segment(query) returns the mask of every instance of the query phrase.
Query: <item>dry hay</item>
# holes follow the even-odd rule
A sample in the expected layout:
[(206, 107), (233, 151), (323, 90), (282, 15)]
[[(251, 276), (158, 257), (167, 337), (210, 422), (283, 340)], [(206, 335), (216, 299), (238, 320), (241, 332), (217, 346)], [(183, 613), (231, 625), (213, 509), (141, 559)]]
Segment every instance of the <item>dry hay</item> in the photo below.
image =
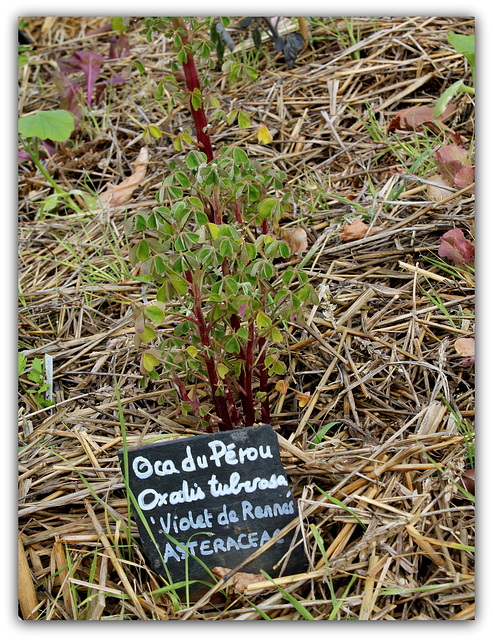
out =
[[(238, 144), (264, 163), (276, 162), (300, 197), (297, 214), (310, 238), (309, 254), (298, 258), (320, 295), (320, 305), (306, 310), (306, 327), (293, 326), (284, 350), (291, 388), (311, 396), (302, 409), (293, 392), (271, 394), (272, 423), (279, 436), (281, 455), (301, 511), (299, 522), (310, 566), (306, 574), (281, 578), (278, 583), (317, 619), (470, 619), (474, 617), (474, 504), (456, 489), (468, 460), (468, 444), (453, 414), (474, 433), (474, 370), (463, 365), (453, 346), (455, 338), (474, 335), (474, 280), (445, 273), (426, 258), (436, 258), (440, 235), (454, 227), (474, 231), (474, 190), (468, 187), (439, 203), (427, 200), (425, 183), (409, 174), (384, 142), (373, 139), (365, 125), (372, 109), (383, 131), (399, 108), (433, 103), (451, 81), (464, 76), (464, 59), (447, 45), (446, 30), (469, 34), (475, 29), (472, 18), (427, 18), (361, 19), (359, 42), (345, 50), (335, 36), (328, 39), (329, 19), (312, 30), (313, 41), (290, 71), (273, 49), (258, 57), (259, 82), (230, 87), (218, 73), (210, 75), (220, 102), (250, 111), (252, 127), (244, 132), (221, 124), (213, 133), (214, 144)], [(190, 431), (185, 419), (178, 418), (157, 384), (141, 389), (130, 307), (146, 292), (128, 266), (124, 224), (132, 214), (150, 207), (175, 148), (167, 135), (151, 147), (147, 178), (126, 207), (84, 216), (62, 210), (37, 221), (34, 213), (51, 188), (26, 164), (21, 165), (19, 179), (19, 349), (29, 358), (53, 355), (55, 409), (42, 409), (26, 390), (32, 387), (24, 374), (19, 389), (19, 526), (22, 615), (35, 605), (33, 616), (42, 619), (261, 619), (259, 609), (273, 619), (301, 619), (302, 613), (268, 582), (251, 583), (243, 596), (223, 582), (228, 600), (213, 605), (209, 598), (176, 613), (167, 594), (153, 595), (164, 583), (147, 565), (138, 546), (127, 540), (128, 511), (116, 451), (123, 445), (115, 382), (121, 397), (124, 422), (130, 445), (154, 441)], [(115, 72), (139, 58), (149, 70), (150, 88), (146, 88), (135, 68), (124, 89), (93, 111), (103, 124), (98, 132), (90, 121), (76, 135), (73, 147), (49, 168), (61, 186), (74, 188), (85, 181), (100, 189), (127, 176), (143, 142), (137, 119), (145, 117), (171, 133), (189, 122), (187, 110), (180, 106), (166, 119), (153, 106), (150, 90), (156, 87), (170, 58), (163, 41), (148, 45), (135, 25), (130, 31), (131, 57), (115, 65)], [(105, 22), (103, 18), (31, 18), (29, 32), (38, 43), (30, 65), (19, 71), (19, 114), (58, 107), (51, 75), (52, 60), (84, 47), (106, 55), (109, 37), (87, 35)], [(339, 237), (346, 218), (370, 211), (372, 225), (383, 227), (377, 234), (344, 243)], [(450, 127), (469, 148), (474, 134), (474, 102), (465, 96)], [(262, 122), (275, 136), (268, 148), (257, 143), (254, 130)], [(400, 136), (405, 144), (424, 143), (422, 134), (411, 131)], [(336, 423), (315, 446), (314, 434), (330, 421)], [(434, 291), (444, 305), (438, 307), (426, 294)], [(312, 528), (323, 540), (323, 556)], [(134, 521), (129, 522), (132, 536), (138, 536)], [(408, 169), (414, 160), (402, 153)], [(343, 19), (334, 22), (346, 34)]]

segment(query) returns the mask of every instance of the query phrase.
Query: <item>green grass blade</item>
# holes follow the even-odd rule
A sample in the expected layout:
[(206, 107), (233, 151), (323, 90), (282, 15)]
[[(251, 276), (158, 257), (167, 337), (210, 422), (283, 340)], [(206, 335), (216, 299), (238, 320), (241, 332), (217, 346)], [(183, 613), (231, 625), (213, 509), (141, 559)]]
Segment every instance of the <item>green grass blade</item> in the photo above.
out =
[(338, 499), (334, 497), (329, 495), (323, 490), (315, 484), (313, 485), (329, 500), (334, 504), (339, 506), (348, 512), (351, 516), (355, 518), (357, 522), (361, 525), (365, 531), (367, 527), (355, 513), (346, 505)]
[(313, 620), (315, 619), (313, 615), (295, 598), (281, 587), (280, 585), (276, 584), (274, 580), (263, 570), (261, 570), (262, 573), (268, 580), (272, 582), (281, 593), (286, 600), (291, 603), (298, 613), (303, 616), (304, 619), (309, 620)]

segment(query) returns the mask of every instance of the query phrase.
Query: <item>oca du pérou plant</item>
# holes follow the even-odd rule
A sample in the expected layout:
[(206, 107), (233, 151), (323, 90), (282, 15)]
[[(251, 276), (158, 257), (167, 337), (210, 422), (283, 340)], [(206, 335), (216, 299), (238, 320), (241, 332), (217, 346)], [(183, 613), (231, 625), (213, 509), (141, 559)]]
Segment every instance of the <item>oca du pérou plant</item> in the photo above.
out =
[[(131, 265), (140, 265), (140, 274), (156, 291), (151, 301), (135, 306), (135, 344), (142, 349), (140, 364), (144, 384), (148, 378), (163, 381), (177, 397), (177, 411), (192, 418), (198, 427), (208, 431), (252, 426), (257, 419), (269, 423), (269, 389), (273, 378), (283, 375), (286, 368), (278, 350), (289, 322), (303, 323), (302, 305), (306, 302), (318, 303), (318, 298), (305, 273), (286, 261), (290, 256), (290, 247), (280, 239), (279, 222), (291, 195), (283, 190), (284, 175), (273, 167), (263, 168), (238, 147), (225, 147), (211, 159), (209, 144), (198, 144), (204, 151), (192, 150), (169, 163), (169, 171), (156, 197), (157, 205), (152, 211), (136, 214), (131, 232), (140, 234), (140, 239), (130, 247)], [(181, 60), (190, 67), (191, 35), (183, 36), (184, 22), (179, 21), (182, 46)], [(190, 101), (191, 115), (199, 104)]]

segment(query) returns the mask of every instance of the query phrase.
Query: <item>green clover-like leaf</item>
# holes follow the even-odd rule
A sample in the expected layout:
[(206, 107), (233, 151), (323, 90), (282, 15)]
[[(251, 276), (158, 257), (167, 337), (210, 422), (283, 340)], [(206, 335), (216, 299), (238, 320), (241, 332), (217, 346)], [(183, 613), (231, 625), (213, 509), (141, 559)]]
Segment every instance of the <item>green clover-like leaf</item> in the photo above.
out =
[(150, 318), (151, 321), (158, 323), (162, 323), (165, 319), (165, 315), (164, 310), (157, 306), (151, 305), (146, 308), (145, 311), (146, 315)]
[(239, 354), (241, 350), (240, 345), (236, 337), (234, 336), (230, 338), (225, 347), (227, 352), (230, 353), (235, 353)]
[(148, 351), (143, 354), (142, 359), (142, 364), (144, 369), (148, 372), (152, 371), (154, 367), (158, 365), (159, 361), (157, 357), (152, 352)]
[(258, 329), (262, 329), (270, 327), (272, 323), (271, 318), (261, 311), (259, 311), (256, 317), (256, 322)]

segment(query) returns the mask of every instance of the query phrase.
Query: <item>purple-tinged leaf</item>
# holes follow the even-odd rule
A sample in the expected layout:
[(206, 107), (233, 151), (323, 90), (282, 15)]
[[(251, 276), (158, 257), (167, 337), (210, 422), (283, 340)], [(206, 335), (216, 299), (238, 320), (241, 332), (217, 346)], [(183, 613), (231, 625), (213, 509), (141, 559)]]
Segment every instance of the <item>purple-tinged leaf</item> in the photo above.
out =
[(112, 36), (110, 43), (109, 59), (120, 59), (130, 54), (130, 44), (128, 39), (123, 33), (118, 36), (116, 35)]
[(54, 83), (58, 86), (60, 94), (60, 107), (70, 112), (75, 116), (74, 121), (74, 126), (76, 126), (82, 117), (82, 110), (81, 106), (82, 98), (82, 90), (76, 82), (70, 82), (66, 76), (62, 76), (68, 81), (64, 83), (57, 83), (56, 78)]
[(112, 31), (112, 23), (108, 22), (97, 28), (91, 30), (86, 33), (87, 38), (88, 37), (93, 36), (105, 33)]
[(438, 251), (438, 255), (443, 258), (447, 258), (451, 260), (456, 264), (462, 264), (474, 260), (475, 254), (475, 248), (474, 243), (465, 238), (462, 230), (458, 229), (452, 229), (444, 234), (441, 238), (441, 243)]
[(87, 102), (90, 109), (92, 101), (92, 96), (100, 68), (105, 61), (102, 56), (91, 51), (80, 51), (67, 58), (62, 58), (57, 61), (60, 68), (64, 73), (73, 73), (80, 70), (84, 73), (87, 90)]
[(144, 316), (143, 312), (140, 312), (135, 319), (135, 329), (138, 334), (142, 334), (144, 332), (145, 328), (145, 323)]
[(52, 141), (46, 140), (42, 140), (41, 143), (42, 146), (45, 150), (48, 156), (54, 156), (56, 152), (56, 150), (55, 146)]
[(241, 304), (238, 307), (238, 312), (239, 316), (243, 319), (248, 305), (246, 302)]
[(456, 144), (451, 144), (440, 147), (433, 156), (438, 170), (442, 176), (451, 186), (455, 184), (455, 176), (464, 168), (471, 168), (471, 163), (467, 151)]
[(55, 85), (60, 96), (60, 106), (75, 115), (74, 124), (75, 127), (82, 116), (81, 101), (81, 97), (82, 91), (77, 82), (71, 81), (66, 74), (56, 70), (52, 75)]
[(78, 59), (75, 55), (65, 58), (61, 58), (57, 59), (57, 63), (61, 72), (65, 75), (69, 75), (81, 71), (80, 63)]
[(474, 182), (475, 178), (475, 171), (473, 167), (464, 167), (458, 171), (454, 178), (455, 184), (460, 188), (464, 188), (468, 186)]
[[(47, 140), (40, 140), (42, 147), (41, 152), (42, 150), (46, 151), (47, 156), (54, 156), (56, 152), (55, 145)], [(31, 157), (29, 153), (25, 151), (18, 151), (18, 160), (30, 159)], [(45, 157), (45, 153), (40, 153), (40, 157)]]

